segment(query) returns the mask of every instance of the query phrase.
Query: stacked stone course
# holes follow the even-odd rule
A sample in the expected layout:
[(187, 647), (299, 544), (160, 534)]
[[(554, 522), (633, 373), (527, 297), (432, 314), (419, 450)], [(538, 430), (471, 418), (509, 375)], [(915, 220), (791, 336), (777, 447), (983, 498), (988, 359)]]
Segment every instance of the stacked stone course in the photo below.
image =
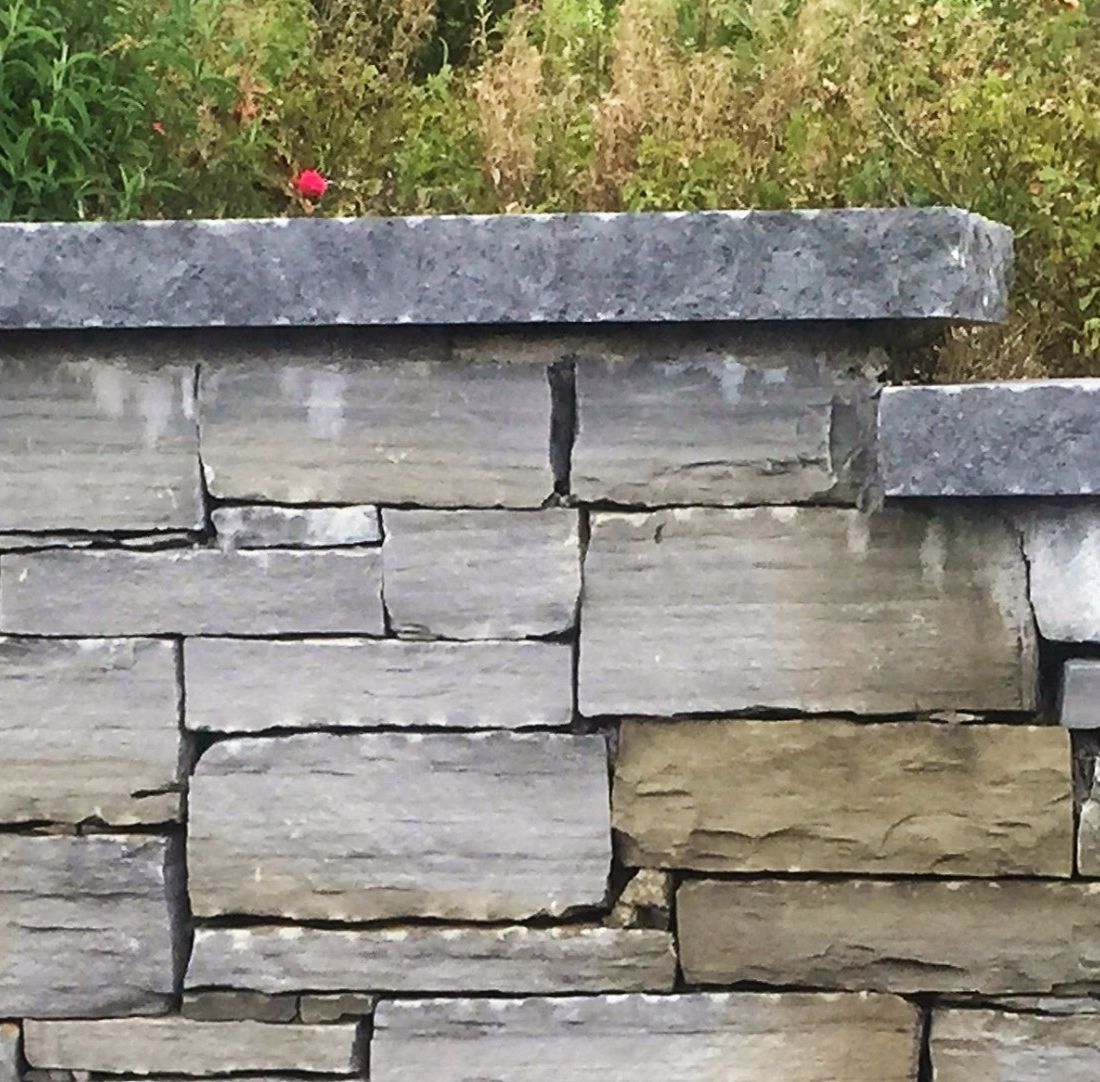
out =
[(0, 1082), (371, 1077), (376, 1082), (1071, 1082), (1100, 1074), (1100, 884), (1100, 784), (1094, 781), (1100, 710), (1100, 531), (1093, 496), (1100, 396), (1092, 382), (882, 390), (890, 358), (951, 323), (1001, 317), (1011, 254), (1007, 230), (958, 211), (0, 227)]

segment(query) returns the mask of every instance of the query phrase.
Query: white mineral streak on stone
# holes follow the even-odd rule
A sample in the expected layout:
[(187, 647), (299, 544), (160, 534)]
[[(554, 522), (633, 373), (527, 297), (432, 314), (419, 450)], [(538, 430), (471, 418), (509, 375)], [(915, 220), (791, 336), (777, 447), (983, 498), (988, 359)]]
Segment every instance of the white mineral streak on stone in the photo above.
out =
[(215, 744), (200, 760), (190, 788), (189, 885), (195, 915), (245, 914), (360, 921), (417, 916), (472, 921), (520, 919), (604, 904), (611, 853), (606, 747), (602, 736), (490, 734), (417, 734), (303, 735), (276, 740), (238, 739)]
[(1071, 507), (1047, 504), (1025, 516), (1025, 547), (1031, 571), (1031, 598), (1040, 631), (1045, 639), (1070, 642), (1100, 642), (1100, 512), (1090, 505)]
[(942, 523), (930, 518), (927, 523), (924, 537), (920, 547), (920, 557), (922, 573), (934, 590), (942, 591), (946, 577), (947, 540)]
[(312, 547), (326, 548), (380, 543), (382, 539), (378, 510), (373, 506), (305, 509), (259, 505), (248, 507), (223, 507), (213, 511), (212, 518), (219, 542), (223, 547), (246, 549)]
[(727, 995), (617, 996), (551, 999), (382, 1001), (376, 1010), (370, 1074), (374, 1082), (593, 1082), (608, 1079), (642, 1082), (760, 1082), (766, 1078), (788, 1082), (915, 1082), (917, 1069), (919, 1023), (916, 1008), (895, 997), (863, 996), (731, 994)]
[(330, 440), (340, 440), (346, 426), (345, 407), (345, 397), (347, 389), (347, 378), (337, 370), (318, 369), (310, 374), (308, 395), (306, 399), (307, 421), (307, 431), (313, 439)]

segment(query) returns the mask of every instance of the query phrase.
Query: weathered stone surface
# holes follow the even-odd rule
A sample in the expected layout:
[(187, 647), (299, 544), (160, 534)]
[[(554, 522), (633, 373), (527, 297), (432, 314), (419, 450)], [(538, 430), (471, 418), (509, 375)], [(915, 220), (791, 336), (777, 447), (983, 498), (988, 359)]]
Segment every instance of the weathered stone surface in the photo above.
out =
[(184, 644), (187, 690), (187, 725), (194, 730), (257, 731), (276, 727), (303, 728), (345, 726), (437, 726), (445, 728), (508, 728), (568, 726), (573, 715), (572, 650), (569, 644), (513, 641), (460, 643), (363, 640), (258, 641), (197, 638)]
[(0, 823), (44, 821), (78, 822), (91, 818), (117, 826), (178, 820), (181, 809), (179, 769), (180, 751), (175, 647), (169, 642), (148, 640), (57, 640), (0, 638)]
[(918, 1020), (915, 1008), (895, 997), (865, 996), (727, 994), (723, 995), (629, 996), (551, 999), (382, 1001), (377, 1009), (370, 1067), (373, 1082), (467, 1082), (594, 1082), (598, 1079), (631, 1079), (637, 1082), (699, 1082), (703, 1079), (740, 1082), (781, 1079), (785, 1082), (831, 1082), (872, 1079), (878, 1082), (915, 1082), (918, 1056)]
[(418, 734), (302, 735), (278, 740), (240, 739), (218, 743), (203, 756), (191, 781), (189, 837), (189, 887), (193, 911), (201, 917), (232, 913), (343, 920), (368, 920), (419, 916), (469, 920), (508, 920), (603, 904), (611, 855), (605, 742), (602, 737), (489, 732), (477, 734)]
[(1094, 760), (1092, 764), (1093, 777), (1090, 792), (1081, 805), (1077, 841), (1077, 856), (1078, 870), (1083, 876), (1100, 878), (1100, 760)]
[(7, 268), (0, 294), (0, 328), (540, 323), (912, 319), (998, 321), (1003, 318), (1013, 253), (1009, 229), (960, 210), (904, 208), (788, 212), (720, 211), (686, 214), (575, 214), (243, 221), (0, 224), (0, 263)]
[(667, 930), (671, 927), (671, 916), (674, 892), (674, 886), (671, 872), (659, 869), (640, 869), (634, 873), (616, 900), (606, 922), (610, 927), (623, 928), (653, 928)]
[(504, 639), (551, 635), (567, 631), (574, 626), (580, 589), (579, 519), (576, 512), (559, 509), (518, 513), (482, 511), (447, 512), (385, 510), (382, 515), (387, 538), (384, 550), (385, 598), (392, 625), (396, 632), (425, 638)]
[(644, 514), (596, 513), (585, 565), (585, 591), (579, 677), (580, 710), (587, 715), (631, 713), (660, 715), (767, 707), (819, 712), (898, 713), (944, 709), (1025, 710), (1034, 706), (1036, 690), (1035, 634), (1027, 599), (1026, 570), (1016, 532), (994, 515), (892, 510), (869, 517), (853, 510), (821, 508), (763, 508), (747, 510), (693, 509)]
[(913, 721), (871, 725), (837, 720), (628, 722), (622, 726), (615, 772), (613, 823), (622, 840), (624, 863), (725, 872), (860, 872), (993, 876), (1002, 875), (1071, 876), (1073, 869), (1073, 805), (1069, 734), (1054, 726), (952, 725)]
[(682, 965), (687, 981), (707, 985), (745, 981), (812, 987), (904, 992), (957, 991), (995, 993), (1073, 992), (1100, 982), (1100, 930), (1096, 920), (1100, 884), (1015, 880), (885, 881), (868, 880), (696, 881), (686, 883), (678, 890), (677, 913)]
[(221, 1072), (284, 1070), (347, 1074), (359, 1067), (358, 1030), (354, 1023), (320, 1026), (266, 1024), (252, 1021), (202, 1022), (175, 1017), (152, 1019), (118, 1019), (87, 1021), (28, 1021), (24, 1029), (25, 1054), (30, 1065), (39, 1068), (64, 1068), (116, 1074), (155, 1074), (206, 1075)]
[(290, 1022), (296, 1019), (298, 1012), (298, 1001), (295, 995), (268, 995), (260, 992), (235, 989), (184, 993), (181, 1009), (182, 1017), (199, 1021), (220, 1021), (251, 1020), (261, 1022)]
[(38, 837), (6, 835), (0, 841), (0, 1017), (61, 1017), (156, 1013), (168, 1009), (175, 983), (176, 959), (174, 925), (182, 889), (177, 863), (179, 856), (167, 839), (148, 837)]
[(74, 530), (107, 531), (201, 526), (203, 516), (194, 399), (195, 366), (190, 362), (152, 363), (140, 351), (92, 349), (87, 344), (49, 345), (28, 341), (16, 346), (6, 344), (0, 359), (0, 532)]
[[(60, 548), (65, 549), (90, 548), (103, 542), (103, 534), (73, 532), (69, 533), (10, 533), (0, 534), (0, 552), (12, 552), (35, 551)], [(111, 543), (122, 548), (147, 551), (190, 546), (198, 541), (198, 533), (194, 531), (157, 531), (149, 533), (139, 533), (128, 535), (112, 535)]]
[(1071, 659), (1064, 664), (1059, 710), (1059, 721), (1066, 729), (1100, 729), (1100, 661), (1081, 659)]
[(204, 365), (201, 378), (203, 460), (210, 489), (215, 496), (292, 503), (413, 503), (441, 507), (537, 507), (554, 491), (549, 454), (551, 400), (546, 366), (519, 362), (464, 364), (448, 358), (442, 345), (429, 358), (363, 354), (363, 350), (335, 347), (294, 353), (276, 352), (276, 364), (251, 356)]
[(1023, 514), (1025, 546), (1031, 572), (1031, 599), (1041, 634), (1047, 639), (1071, 642), (1100, 642), (1100, 533), (1100, 511), (1086, 504), (1071, 507), (1046, 505), (1042, 509)]
[(340, 993), (336, 994), (308, 994), (300, 996), (299, 1005), (299, 1017), (302, 1022), (308, 1024), (344, 1021), (372, 1016), (378, 1000), (377, 996), (359, 993)]
[(1095, 1017), (1046, 1017), (979, 1010), (946, 1010), (933, 1013), (931, 1052), (936, 1082), (1093, 1082), (1100, 1074), (1100, 1025)]
[(1100, 379), (1035, 381), (947, 386), (886, 388), (881, 397), (879, 428), (880, 469), (887, 496), (1060, 496), (1089, 495), (1100, 491)]
[(296, 508), (259, 505), (253, 506), (219, 508), (212, 512), (212, 520), (220, 543), (227, 548), (257, 549), (276, 548), (325, 548), (380, 543), (382, 539), (378, 511), (375, 506), (358, 506), (334, 508)]
[(20, 1029), (18, 1025), (10, 1023), (1, 1023), (0, 1028), (0, 1082), (19, 1082), (20, 1052)]
[(385, 634), (381, 597), (381, 555), (376, 549), (347, 551), (277, 551), (228, 553), (214, 550), (145, 553), (118, 551), (58, 551), (0, 556), (0, 620), (4, 631), (27, 634), (91, 636), (123, 636), (172, 633), (186, 635), (313, 633)]
[(198, 929), (187, 977), (187, 987), (218, 986), (257, 989), (267, 992), (361, 990), (375, 992), (492, 992), (526, 994), (584, 993), (606, 991), (671, 991), (675, 979), (676, 958), (671, 935), (660, 931), (571, 926), (558, 928), (455, 928), (415, 927), (349, 931), (278, 927), (235, 929)]

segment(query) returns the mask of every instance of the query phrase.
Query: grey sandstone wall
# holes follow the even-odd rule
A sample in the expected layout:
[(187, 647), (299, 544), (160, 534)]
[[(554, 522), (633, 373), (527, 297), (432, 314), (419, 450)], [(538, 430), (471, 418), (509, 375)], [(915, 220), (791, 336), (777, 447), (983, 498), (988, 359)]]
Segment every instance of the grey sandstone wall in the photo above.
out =
[(1008, 231), (957, 210), (916, 211), (0, 227), (0, 1082), (209, 1079), (443, 1082), (1076, 1082), (1100, 1075), (1100, 567), (1100, 393), (1089, 381), (962, 388), (883, 387), (892, 358), (950, 324), (1000, 318), (1012, 261)]

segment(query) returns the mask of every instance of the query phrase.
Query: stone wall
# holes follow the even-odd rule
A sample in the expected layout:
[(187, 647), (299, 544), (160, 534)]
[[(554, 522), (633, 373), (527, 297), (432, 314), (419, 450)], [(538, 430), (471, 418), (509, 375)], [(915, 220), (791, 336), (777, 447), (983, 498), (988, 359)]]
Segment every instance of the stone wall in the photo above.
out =
[(999, 319), (1011, 263), (1007, 231), (957, 211), (0, 227), (0, 1080), (370, 1078), (390, 1082), (1060, 1082), (1100, 1076), (1100, 740), (1100, 515), (1100, 387), (1092, 382), (882, 390), (890, 359), (955, 323)]

